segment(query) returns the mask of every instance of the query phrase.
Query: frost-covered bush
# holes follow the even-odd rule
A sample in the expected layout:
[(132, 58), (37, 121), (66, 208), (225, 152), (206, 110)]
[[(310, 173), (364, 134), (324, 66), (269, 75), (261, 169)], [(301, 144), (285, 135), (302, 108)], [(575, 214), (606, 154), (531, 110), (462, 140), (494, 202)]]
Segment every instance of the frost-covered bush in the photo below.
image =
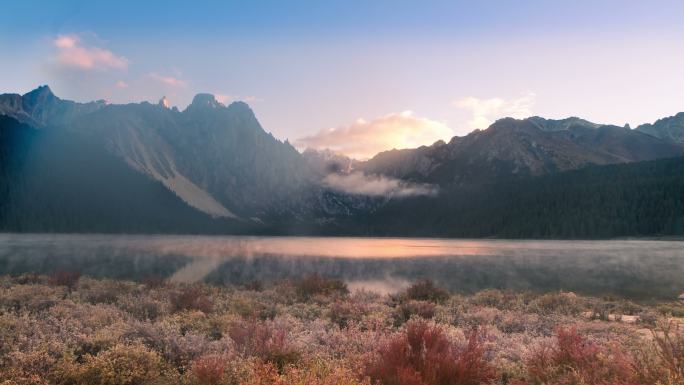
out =
[(578, 296), (572, 293), (559, 292), (561, 293), (550, 293), (542, 295), (532, 301), (529, 307), (531, 311), (536, 312), (543, 315), (556, 314), (572, 316), (578, 316), (585, 308), (583, 302)]
[(213, 309), (213, 301), (206, 293), (204, 289), (198, 285), (181, 285), (181, 286), (171, 291), (169, 295), (169, 300), (174, 311), (178, 311), (197, 310), (206, 313), (210, 313)]
[(126, 345), (120, 344), (94, 355), (87, 355), (80, 361), (72, 360), (68, 356), (58, 365), (54, 376), (58, 384), (86, 385), (131, 385), (154, 384), (166, 384), (173, 383), (175, 375), (174, 371), (163, 361), (159, 354), (141, 345)]
[(308, 300), (316, 296), (334, 296), (332, 295), (342, 296), (347, 295), (349, 291), (346, 284), (342, 280), (327, 278), (323, 277), (316, 273), (312, 273), (296, 281), (295, 284), (296, 292), (300, 299), (304, 300)]
[(428, 301), (440, 303), (445, 301), (449, 298), (449, 294), (447, 290), (439, 286), (433, 281), (429, 279), (424, 279), (414, 283), (407, 288), (405, 294), (406, 298), (410, 300), (423, 301)]

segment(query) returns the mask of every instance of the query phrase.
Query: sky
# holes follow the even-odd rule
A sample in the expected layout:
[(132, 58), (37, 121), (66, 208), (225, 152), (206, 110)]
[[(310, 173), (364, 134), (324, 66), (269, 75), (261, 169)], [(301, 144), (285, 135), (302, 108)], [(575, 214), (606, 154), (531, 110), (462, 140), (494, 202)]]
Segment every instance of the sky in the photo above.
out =
[(599, 123), (636, 125), (684, 111), (684, 1), (579, 0), (557, 1), (322, 0), (178, 1), (46, 1), (3, 1), (0, 17), (0, 92), (24, 93), (47, 83), (59, 97), (79, 101), (105, 99), (115, 103), (156, 101), (165, 95), (171, 104), (183, 109), (197, 92), (214, 93), (223, 104), (242, 99), (250, 105), (266, 131), (299, 147), (329, 148), (362, 159), (386, 149), (417, 147), (486, 127), (496, 119), (507, 116), (519, 118), (535, 115), (551, 118), (577, 116)]

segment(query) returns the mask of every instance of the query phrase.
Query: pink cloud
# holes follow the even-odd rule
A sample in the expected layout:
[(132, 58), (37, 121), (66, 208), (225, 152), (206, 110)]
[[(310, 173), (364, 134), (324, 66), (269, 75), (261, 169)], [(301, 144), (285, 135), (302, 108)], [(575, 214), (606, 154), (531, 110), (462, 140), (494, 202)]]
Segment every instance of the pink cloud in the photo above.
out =
[(121, 80), (120, 80), (116, 82), (116, 87), (119, 88), (127, 88), (130, 86), (125, 81)]
[(317, 133), (298, 139), (295, 143), (299, 148), (328, 149), (358, 159), (365, 159), (371, 157), (379, 152), (392, 149), (412, 148), (424, 145), (429, 145), (438, 140), (448, 140), (454, 135), (452, 130), (442, 122), (415, 116), (410, 110), (399, 113), (394, 113), (379, 117), (370, 121), (359, 119), (352, 124), (322, 130)]
[(187, 85), (185, 81), (176, 77), (170, 76), (166, 76), (155, 73), (150, 73), (148, 76), (153, 79), (163, 84), (173, 87), (184, 87)]
[(128, 68), (129, 60), (122, 56), (119, 56), (108, 50), (98, 47), (86, 45), (78, 35), (60, 35), (52, 42), (57, 50), (56, 60), (58, 64), (65, 67), (83, 70), (91, 70), (95, 69), (104, 70), (110, 69), (123, 70)]

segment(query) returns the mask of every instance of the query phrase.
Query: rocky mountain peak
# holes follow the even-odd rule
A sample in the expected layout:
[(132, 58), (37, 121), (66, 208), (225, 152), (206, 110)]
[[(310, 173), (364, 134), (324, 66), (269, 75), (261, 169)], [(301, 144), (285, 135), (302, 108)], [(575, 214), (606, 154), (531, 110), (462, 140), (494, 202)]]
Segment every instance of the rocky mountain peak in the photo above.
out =
[(198, 93), (193, 99), (193, 100), (189, 107), (195, 108), (206, 107), (214, 108), (223, 107), (224, 105), (217, 101), (213, 94), (205, 93)]
[(170, 108), (170, 103), (166, 96), (164, 96), (159, 100), (158, 104), (160, 107), (167, 108), (167, 109)]
[(55, 97), (54, 93), (52, 91), (48, 85), (42, 85), (37, 88), (23, 95), (23, 97), (28, 99), (35, 98), (48, 98)]
[(636, 130), (661, 139), (676, 143), (684, 143), (684, 112), (678, 112), (676, 115), (660, 119), (651, 124), (652, 123), (643, 124), (637, 127)]
[(22, 100), (23, 98), (24, 107), (27, 111), (31, 111), (35, 106), (42, 105), (46, 104), (58, 99), (53, 93), (49, 86), (43, 85), (23, 95)]

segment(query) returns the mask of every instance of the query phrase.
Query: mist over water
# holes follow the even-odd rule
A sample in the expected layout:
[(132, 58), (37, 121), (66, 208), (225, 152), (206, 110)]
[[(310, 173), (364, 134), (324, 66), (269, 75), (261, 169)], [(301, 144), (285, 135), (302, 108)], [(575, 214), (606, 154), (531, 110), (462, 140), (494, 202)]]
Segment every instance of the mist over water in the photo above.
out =
[(541, 291), (568, 290), (593, 295), (610, 294), (637, 299), (660, 298), (673, 298), (684, 290), (684, 243), (676, 241), (614, 240), (606, 241), (452, 240), (448, 239), (384, 238), (250, 237), (100, 235), (0, 234), (0, 274), (18, 274), (29, 272), (48, 273), (55, 270), (75, 270), (91, 276), (133, 279), (159, 276), (180, 282), (205, 281), (220, 284), (240, 284), (256, 280), (267, 282), (296, 277), (313, 272), (346, 280), (351, 289), (363, 288), (384, 293), (400, 290), (417, 278), (432, 278), (453, 291), (472, 292), (488, 288)]

